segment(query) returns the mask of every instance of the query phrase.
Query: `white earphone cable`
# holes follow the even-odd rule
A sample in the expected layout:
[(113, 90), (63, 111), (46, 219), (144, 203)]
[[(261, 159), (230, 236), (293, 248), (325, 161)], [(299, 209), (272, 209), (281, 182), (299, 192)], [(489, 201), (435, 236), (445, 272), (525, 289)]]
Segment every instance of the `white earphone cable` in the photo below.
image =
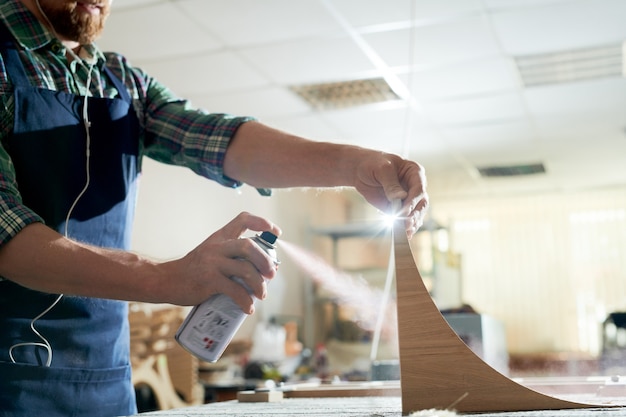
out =
[[(88, 96), (91, 85), (94, 64), (92, 63), (89, 67), (82, 110), (82, 115), (86, 136), (85, 166), (86, 174), (86, 180), (82, 189), (78, 195), (74, 200), (67, 213), (64, 226), (64, 237), (69, 238), (68, 225), (72, 214), (77, 204), (87, 190), (90, 184), (90, 148), (91, 144), (90, 131), (91, 123), (88, 116)], [(11, 362), (15, 363), (17, 362), (13, 355), (13, 351), (15, 348), (28, 346), (41, 347), (47, 350), (47, 359), (45, 363), (45, 367), (50, 367), (52, 362), (53, 350), (50, 343), (35, 327), (35, 322), (45, 315), (59, 303), (64, 294), (59, 294), (50, 306), (49, 306), (42, 312), (31, 320), (30, 325), (31, 330), (42, 342), (28, 342), (18, 343), (11, 346), (8, 352)], [(39, 4), (39, 0), (36, 0), (37, 7), (48, 23), (52, 31), (56, 34), (53, 26)], [(77, 62), (81, 62), (80, 58), (71, 49), (67, 49)]]

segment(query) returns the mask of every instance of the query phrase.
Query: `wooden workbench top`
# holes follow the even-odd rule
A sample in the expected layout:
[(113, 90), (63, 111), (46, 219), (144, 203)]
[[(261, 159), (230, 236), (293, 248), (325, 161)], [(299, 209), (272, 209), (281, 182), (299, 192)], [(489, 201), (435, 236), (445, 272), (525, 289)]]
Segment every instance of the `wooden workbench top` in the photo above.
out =
[[(335, 398), (286, 398), (279, 402), (260, 403), (231, 401), (213, 403), (180, 409), (147, 413), (142, 413), (140, 417), (198, 417), (202, 416), (213, 417), (259, 417), (267, 416), (278, 417), (282, 416), (325, 417), (333, 416), (344, 417), (402, 417), (402, 407), (400, 397), (337, 397)], [(592, 409), (556, 410), (545, 410), (499, 413), (471, 413), (470, 417), (626, 417), (626, 408), (596, 408)]]
[(146, 413), (141, 413), (141, 417), (155, 416), (162, 417), (181, 417), (218, 416), (225, 417), (292, 416), (322, 417), (335, 416), (358, 416), (401, 417), (401, 404), (400, 397), (337, 397), (335, 398), (286, 398), (279, 402), (240, 402), (236, 400), (212, 403), (199, 406), (181, 409)]

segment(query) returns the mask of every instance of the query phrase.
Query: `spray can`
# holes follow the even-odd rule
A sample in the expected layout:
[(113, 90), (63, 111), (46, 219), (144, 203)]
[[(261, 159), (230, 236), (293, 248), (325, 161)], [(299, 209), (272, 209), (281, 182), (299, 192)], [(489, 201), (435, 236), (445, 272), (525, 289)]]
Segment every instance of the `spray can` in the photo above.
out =
[[(204, 302), (194, 307), (175, 334), (175, 338), (180, 345), (199, 358), (208, 362), (216, 362), (220, 357), (247, 316), (235, 302), (228, 296), (224, 294), (215, 294)], [(273, 234), (267, 231), (250, 238), (256, 243), (269, 255), (273, 258), (275, 263), (280, 263), (276, 257), (275, 244), (277, 237)], [(231, 277), (237, 282), (245, 286), (244, 281), (238, 277)], [(253, 293), (246, 287), (251, 295)]]

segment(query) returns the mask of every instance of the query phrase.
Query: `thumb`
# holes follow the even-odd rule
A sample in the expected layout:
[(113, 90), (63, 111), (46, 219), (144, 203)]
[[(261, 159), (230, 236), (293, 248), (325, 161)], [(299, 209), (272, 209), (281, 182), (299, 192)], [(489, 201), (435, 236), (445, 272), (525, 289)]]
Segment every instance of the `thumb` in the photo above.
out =
[[(407, 190), (405, 190), (401, 183), (396, 169), (392, 163), (387, 163), (380, 171), (377, 178), (389, 203), (388, 208), (394, 208), (390, 205), (395, 201), (401, 201), (407, 198), (408, 194)], [(397, 210), (401, 209), (397, 206)]]

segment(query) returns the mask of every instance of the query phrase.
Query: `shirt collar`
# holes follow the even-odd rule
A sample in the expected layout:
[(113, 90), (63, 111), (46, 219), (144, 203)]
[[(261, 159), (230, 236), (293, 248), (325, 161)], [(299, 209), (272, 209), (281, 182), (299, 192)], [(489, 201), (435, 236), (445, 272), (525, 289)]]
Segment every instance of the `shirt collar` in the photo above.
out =
[[(22, 4), (20, 0), (5, 0), (0, 2), (0, 17), (4, 22), (8, 29), (21, 47), (27, 50), (35, 50), (46, 46), (60, 43), (52, 33)], [(80, 57), (89, 61), (89, 55), (99, 62), (103, 62), (105, 59), (104, 55), (94, 43), (87, 45), (83, 45)], [(88, 56), (85, 56), (85, 51)]]

